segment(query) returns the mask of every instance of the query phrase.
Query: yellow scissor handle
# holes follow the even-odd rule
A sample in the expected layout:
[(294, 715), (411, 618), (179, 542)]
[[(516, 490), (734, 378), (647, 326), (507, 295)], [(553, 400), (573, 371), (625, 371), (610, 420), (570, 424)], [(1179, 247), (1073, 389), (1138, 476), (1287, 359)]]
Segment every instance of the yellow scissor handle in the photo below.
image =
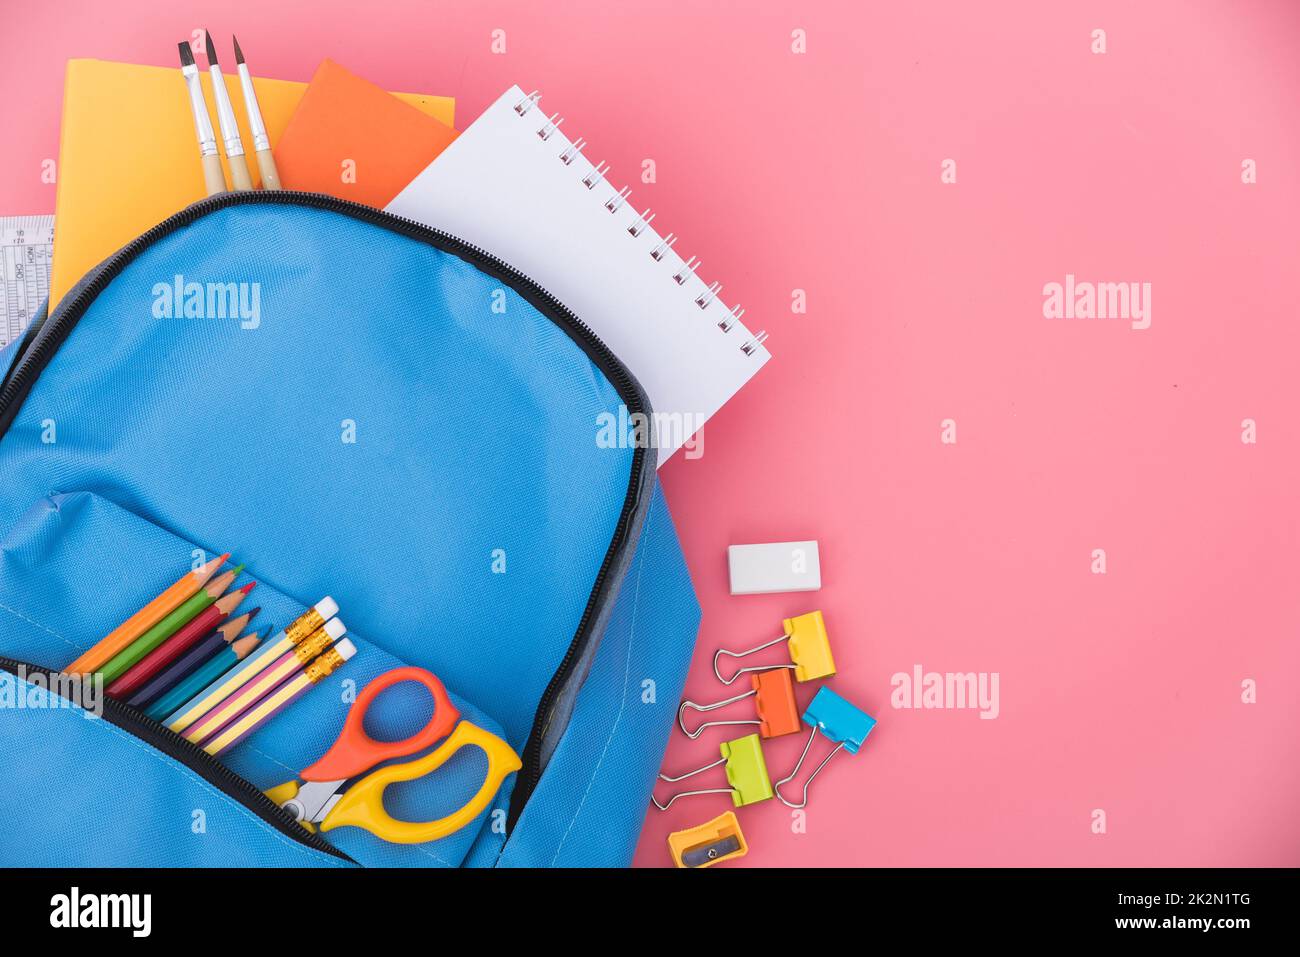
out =
[[(414, 761), (386, 766), (362, 778), (348, 788), (319, 825), (322, 832), (345, 826), (360, 827), (391, 843), (409, 844), (433, 841), (454, 833), (474, 820), (488, 805), (499, 789), (506, 776), (522, 767), (520, 759), (501, 738), (467, 721), (462, 721), (437, 749)], [(384, 808), (383, 793), (389, 784), (419, 778), (437, 769), (461, 748), (470, 745), (479, 747), (487, 755), (488, 769), (483, 784), (471, 800), (458, 810), (440, 819), (426, 822), (410, 822), (393, 819)]]
[(273, 801), (277, 805), (281, 806), (298, 795), (300, 784), (299, 780), (292, 780), (281, 784), (265, 791), (265, 795)]

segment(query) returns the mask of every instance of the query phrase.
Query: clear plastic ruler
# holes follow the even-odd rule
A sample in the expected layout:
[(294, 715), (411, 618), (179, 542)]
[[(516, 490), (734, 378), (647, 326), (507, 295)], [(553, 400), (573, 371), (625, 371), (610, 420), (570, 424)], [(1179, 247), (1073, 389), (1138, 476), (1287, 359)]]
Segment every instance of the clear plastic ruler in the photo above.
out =
[(50, 265), (53, 245), (54, 217), (50, 215), (34, 216), (0, 217), (0, 349), (21, 335), (50, 293)]

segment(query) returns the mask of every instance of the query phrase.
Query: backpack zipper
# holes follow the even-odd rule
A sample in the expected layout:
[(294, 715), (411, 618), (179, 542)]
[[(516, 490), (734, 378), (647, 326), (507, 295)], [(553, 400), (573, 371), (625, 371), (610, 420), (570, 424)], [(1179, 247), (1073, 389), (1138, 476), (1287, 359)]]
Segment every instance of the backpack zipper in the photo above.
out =
[[(19, 352), (8, 375), (0, 385), (0, 439), (5, 435), (28, 392), (94, 299), (133, 259), (156, 241), (212, 212), (239, 205), (284, 205), (320, 209), (344, 214), (447, 251), (506, 282), (574, 340), (614, 386), (630, 415), (650, 415), (649, 403), (636, 379), (599, 337), (564, 304), (525, 275), (479, 247), (444, 232), (406, 218), (323, 194), (286, 191), (246, 191), (220, 194), (200, 200), (143, 233), (104, 262), (52, 316), (48, 314), (36, 337)], [(555, 700), (567, 684), (588, 642), (609, 569), (628, 544), (633, 522), (644, 498), (643, 481), (648, 449), (638, 444), (634, 448), (628, 487), (615, 532), (595, 580), (574, 637), (539, 702), (510, 801), (506, 827), (508, 836), (542, 775), (542, 752)]]
[[(279, 806), (249, 781), (236, 774), (202, 748), (123, 701), (103, 695), (102, 699), (103, 719), (123, 730), (193, 771), (261, 819), (297, 842), (312, 849), (355, 864), (356, 861), (313, 832), (306, 830), (291, 813)], [(0, 669), (21, 678), (25, 674), (40, 674), (48, 681), (55, 677), (56, 671), (0, 656)]]

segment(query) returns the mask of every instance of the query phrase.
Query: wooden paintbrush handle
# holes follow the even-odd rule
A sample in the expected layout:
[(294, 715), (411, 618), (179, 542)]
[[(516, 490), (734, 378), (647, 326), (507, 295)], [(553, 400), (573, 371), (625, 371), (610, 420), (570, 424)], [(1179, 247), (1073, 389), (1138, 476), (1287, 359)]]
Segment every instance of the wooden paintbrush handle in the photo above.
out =
[(250, 172), (244, 155), (240, 154), (230, 157), (228, 161), (231, 172), (232, 186), (235, 191), (244, 191), (253, 189)]
[(256, 151), (256, 157), (261, 177), (262, 189), (278, 190), (282, 188), (277, 169), (270, 149)]
[(219, 155), (211, 154), (202, 156), (202, 162), (206, 189), (209, 196), (227, 191), (227, 186)]

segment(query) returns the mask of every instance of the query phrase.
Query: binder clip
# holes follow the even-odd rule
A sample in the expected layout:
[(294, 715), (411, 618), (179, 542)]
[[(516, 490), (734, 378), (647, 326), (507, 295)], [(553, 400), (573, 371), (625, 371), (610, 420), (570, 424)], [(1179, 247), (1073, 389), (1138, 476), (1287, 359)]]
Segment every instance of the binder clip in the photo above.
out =
[(729, 786), (725, 788), (700, 789), (675, 793), (664, 805), (652, 793), (652, 803), (660, 810), (667, 810), (675, 800), (682, 797), (705, 794), (731, 794), (734, 806), (739, 807), (769, 799), (774, 793), (762, 749), (760, 736), (755, 733), (740, 738), (720, 743), (719, 749), (722, 756), (718, 761), (677, 776), (659, 775), (659, 779), (668, 782), (677, 782), (725, 764), (725, 774)]
[(734, 811), (727, 811), (713, 819), (696, 827), (670, 833), (667, 840), (670, 852), (676, 868), (702, 868), (744, 856), (749, 850)]
[[(841, 749), (856, 754), (875, 725), (875, 719), (824, 685), (816, 694), (803, 715), (803, 721), (812, 726), (812, 731), (798, 761), (789, 775), (776, 783), (774, 790), (776, 797), (788, 807), (797, 809), (807, 806), (808, 790), (814, 778)], [(780, 794), (780, 787), (796, 778), (818, 732), (836, 744), (835, 748), (824, 758), (804, 784), (800, 802), (793, 803)]]
[[(682, 701), (678, 713), (678, 724), (684, 734), (693, 741), (709, 727), (728, 725), (758, 725), (761, 738), (766, 739), (794, 733), (800, 730), (801, 722), (790, 671), (778, 668), (751, 675), (752, 690), (718, 702), (704, 705), (688, 700)], [(688, 709), (703, 712), (710, 712), (750, 697), (754, 697), (755, 719), (706, 721), (693, 731), (688, 730), (684, 722), (684, 714)]]
[[(742, 674), (770, 670), (775, 668), (794, 669), (796, 681), (803, 682), (835, 675), (835, 666), (823, 617), (819, 610), (796, 617), (783, 620), (783, 635), (746, 651), (736, 652), (720, 648), (714, 655), (713, 666), (716, 677), (725, 685), (730, 685)], [(724, 678), (719, 670), (719, 659), (723, 656), (742, 658), (777, 644), (786, 640), (792, 664), (777, 664), (743, 667), (729, 678)]]

